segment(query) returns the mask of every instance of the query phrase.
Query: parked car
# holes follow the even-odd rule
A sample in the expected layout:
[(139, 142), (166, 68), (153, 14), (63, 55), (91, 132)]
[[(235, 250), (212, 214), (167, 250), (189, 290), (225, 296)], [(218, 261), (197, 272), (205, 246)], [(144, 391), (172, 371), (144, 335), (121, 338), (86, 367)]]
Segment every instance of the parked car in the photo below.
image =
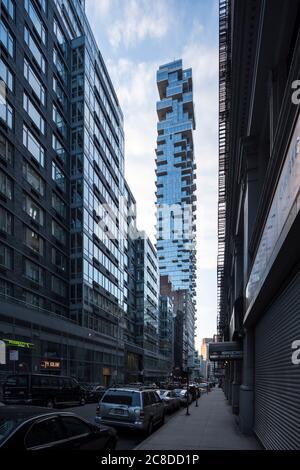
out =
[(142, 387), (138, 388), (133, 387), (131, 388), (111, 388), (106, 391), (99, 403), (96, 413), (95, 422), (101, 425), (101, 423), (112, 426), (141, 430), (148, 435), (152, 433), (154, 426), (164, 424), (165, 416), (165, 407), (163, 402), (155, 390), (147, 389)]
[(83, 389), (84, 389), (85, 393), (85, 399), (86, 403), (98, 403), (104, 394), (106, 389), (105, 387), (100, 385), (92, 384), (84, 383), (86, 384), (80, 384)]
[(173, 390), (158, 390), (158, 392), (165, 405), (167, 413), (171, 413), (179, 409), (181, 405), (180, 399), (179, 398)]
[(70, 377), (66, 377), (54, 375), (38, 374), (17, 374), (8, 376), (4, 384), (3, 391), (3, 402), (6, 404), (21, 404), (45, 406), (49, 408), (61, 405), (72, 405), (76, 404), (81, 405), (85, 404), (85, 392), (76, 380)]
[(208, 391), (208, 383), (204, 382), (199, 384), (199, 388), (202, 394), (203, 393), (207, 393)]
[(192, 402), (192, 397), (191, 393), (188, 393), (186, 389), (175, 389), (174, 391), (176, 395), (180, 400), (180, 402), (182, 406), (186, 406), (187, 404), (187, 399), (189, 404), (193, 403)]
[(21, 406), (10, 405), (0, 408), (0, 450), (12, 450), (10, 451), (27, 450), (65, 449), (74, 450), (102, 450), (109, 451), (115, 449), (117, 441), (117, 435), (115, 430), (104, 426), (100, 428), (73, 413), (58, 411), (49, 411), (44, 408), (29, 406)]

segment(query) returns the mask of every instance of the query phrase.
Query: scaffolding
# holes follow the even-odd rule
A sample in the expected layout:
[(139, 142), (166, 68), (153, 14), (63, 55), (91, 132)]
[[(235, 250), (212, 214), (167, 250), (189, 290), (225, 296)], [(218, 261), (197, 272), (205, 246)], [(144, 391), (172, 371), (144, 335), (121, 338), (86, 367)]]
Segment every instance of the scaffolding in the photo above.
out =
[(229, 136), (230, 118), (229, 120), (231, 97), (231, 21), (230, 17), (231, 5), (231, 0), (220, 0), (219, 3), (219, 173), (218, 196), (218, 247), (217, 270), (217, 309), (218, 313), (217, 320), (217, 329), (219, 338), (223, 337), (223, 331), (226, 325), (225, 306), (224, 277), (225, 259), (226, 227), (226, 178), (228, 169), (229, 151)]

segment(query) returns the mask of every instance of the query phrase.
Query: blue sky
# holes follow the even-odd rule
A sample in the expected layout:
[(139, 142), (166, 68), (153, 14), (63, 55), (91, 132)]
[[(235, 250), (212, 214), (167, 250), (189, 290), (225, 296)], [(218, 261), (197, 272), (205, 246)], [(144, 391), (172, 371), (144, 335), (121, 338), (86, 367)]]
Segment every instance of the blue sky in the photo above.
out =
[(217, 297), (216, 273), (217, 253), (218, 117), (218, 0), (86, 0), (86, 11), (99, 46), (118, 96), (124, 114), (126, 178), (137, 201), (138, 228), (146, 231), (154, 243), (155, 205), (155, 157), (157, 116), (156, 111), (156, 103), (158, 96), (156, 85), (156, 71), (159, 65), (181, 57), (185, 68), (193, 67), (194, 97), (197, 129), (194, 136), (197, 167), (197, 195), (198, 199), (197, 222), (197, 308), (198, 312), (196, 345), (199, 349), (203, 337), (211, 337), (216, 331)]

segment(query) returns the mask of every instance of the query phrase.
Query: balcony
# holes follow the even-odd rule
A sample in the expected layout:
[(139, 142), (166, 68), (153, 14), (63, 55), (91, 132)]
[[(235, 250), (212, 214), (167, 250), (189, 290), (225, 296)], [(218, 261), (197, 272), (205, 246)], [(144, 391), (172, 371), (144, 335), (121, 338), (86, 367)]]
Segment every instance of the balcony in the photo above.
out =
[(172, 99), (163, 99), (162, 101), (158, 102), (157, 103), (157, 111), (158, 119), (160, 120), (164, 120), (166, 116), (166, 112), (167, 113), (172, 111)]
[(167, 98), (172, 97), (173, 99), (177, 99), (181, 98), (183, 93), (183, 89), (182, 84), (174, 86), (171, 87), (169, 86), (166, 91), (166, 94)]

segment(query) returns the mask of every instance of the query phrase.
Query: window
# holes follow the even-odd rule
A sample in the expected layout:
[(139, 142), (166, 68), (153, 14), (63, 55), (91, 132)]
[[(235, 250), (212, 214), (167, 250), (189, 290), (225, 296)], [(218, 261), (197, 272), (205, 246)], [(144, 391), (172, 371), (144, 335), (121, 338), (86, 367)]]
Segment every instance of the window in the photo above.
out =
[(46, 62), (44, 57), (36, 43), (31, 34), (26, 26), (24, 28), (24, 39), (25, 41), (32, 53), (35, 61), (38, 65), (44, 74), (46, 71)]
[(13, 92), (13, 85), (14, 83), (13, 76), (9, 68), (4, 61), (0, 57), (0, 77), (5, 83), (9, 90)]
[(42, 237), (28, 227), (24, 227), (24, 241), (25, 245), (35, 252), (41, 255), (43, 255), (44, 251), (44, 241)]
[(28, 114), (29, 116), (40, 131), (45, 135), (45, 121), (30, 99), (26, 93), (24, 93), (23, 96), (23, 105), (24, 109)]
[(31, 0), (24, 0), (24, 5), (27, 12), (32, 22), (35, 29), (38, 34), (44, 45), (46, 45), (46, 30), (44, 25), (35, 8), (33, 5)]
[(62, 134), (66, 139), (67, 134), (67, 130), (66, 123), (64, 119), (58, 110), (55, 104), (53, 104), (53, 120), (57, 126), (58, 129)]
[(45, 192), (45, 185), (44, 181), (38, 173), (24, 160), (23, 163), (23, 176), (26, 180), (32, 187), (35, 190), (42, 196), (44, 196)]
[(27, 449), (32, 449), (36, 447), (46, 445), (58, 441), (65, 439), (66, 437), (62, 428), (57, 418), (50, 418), (52, 419), (47, 419), (33, 425), (27, 434), (25, 438), (25, 445)]
[(8, 52), (11, 57), (14, 57), (14, 39), (8, 28), (1, 19), (0, 24), (0, 40)]
[(37, 223), (42, 226), (44, 225), (44, 211), (28, 196), (26, 194), (23, 200), (23, 210)]
[(12, 146), (5, 136), (0, 133), (0, 157), (2, 157), (6, 162), (11, 164), (13, 160), (13, 148)]
[(24, 273), (25, 277), (41, 286), (45, 285), (44, 284), (44, 270), (36, 264), (27, 259), (25, 259), (25, 271)]
[(0, 193), (6, 197), (11, 200), (12, 198), (13, 188), (13, 184), (11, 178), (9, 178), (1, 169), (0, 171)]
[(52, 262), (55, 266), (63, 271), (66, 271), (67, 263), (66, 257), (60, 252), (55, 248), (53, 246), (52, 251)]
[(56, 315), (66, 317), (68, 317), (68, 313), (66, 308), (62, 307), (62, 306), (55, 303), (51, 303), (50, 307), (51, 311), (52, 312)]
[(33, 135), (26, 125), (24, 123), (23, 128), (23, 144), (28, 150), (31, 154), (38, 162), (42, 167), (44, 167), (44, 163), (45, 153), (44, 149), (42, 146)]
[(79, 419), (79, 418), (67, 416), (63, 416), (61, 419), (66, 428), (67, 433), (69, 438), (73, 437), (91, 433), (91, 430), (88, 424)]
[(53, 134), (52, 139), (52, 145), (53, 149), (56, 153), (60, 160), (65, 164), (66, 162), (66, 152), (63, 146), (60, 141), (55, 134)]
[(53, 78), (53, 89), (56, 94), (59, 101), (63, 107), (65, 107), (67, 103), (67, 99), (66, 94), (65, 94), (61, 85), (55, 76)]
[(13, 126), (13, 109), (9, 103), (7, 102), (1, 102), (0, 105), (0, 119), (2, 119), (11, 130)]
[(62, 218), (66, 218), (66, 205), (62, 199), (55, 193), (53, 191), (52, 196), (52, 206), (55, 210)]
[(61, 190), (65, 192), (66, 190), (66, 179), (63, 173), (60, 169), (56, 164), (55, 162), (52, 162), (52, 178), (55, 182), (60, 188)]
[(57, 69), (57, 71), (61, 78), (63, 82), (66, 82), (67, 78), (67, 71), (65, 66), (59, 55), (58, 51), (54, 48), (53, 53), (53, 62)]
[(58, 295), (62, 297), (66, 297), (67, 293), (66, 283), (55, 276), (52, 275), (51, 278), (51, 290)]
[(8, 234), (12, 234), (12, 215), (4, 209), (1, 206), (0, 209), (0, 229)]
[(0, 266), (5, 268), (8, 269), (12, 269), (13, 261), (13, 254), (12, 249), (8, 247), (1, 243), (0, 244)]
[(83, 74), (79, 74), (72, 78), (72, 98), (82, 97), (84, 92), (84, 78)]
[(26, 304), (39, 308), (44, 308), (44, 299), (41, 297), (31, 292), (23, 290), (23, 299)]
[(44, 12), (46, 13), (47, 1), (48, 0), (38, 0), (39, 3)]
[(117, 391), (116, 393), (114, 392), (107, 392), (104, 396), (102, 400), (103, 403), (108, 403), (124, 405), (133, 406), (140, 406), (140, 394), (137, 392), (129, 392)]
[(66, 232), (56, 221), (52, 220), (52, 234), (58, 241), (64, 245), (66, 245)]
[(56, 19), (54, 17), (54, 25), (53, 23), (54, 29), (53, 27), (54, 33), (57, 39), (61, 49), (65, 57), (67, 54), (67, 44), (66, 39)]
[(29, 64), (28, 60), (25, 57), (24, 62), (24, 75), (28, 82), (32, 88), (35, 94), (44, 106), (45, 106), (45, 89)]
[(13, 297), (13, 285), (10, 283), (2, 279), (0, 279), (0, 297), (4, 297), (8, 296), (9, 297)]
[(15, 4), (14, 0), (1, 0), (2, 5), (4, 5), (7, 11), (13, 20), (14, 20), (15, 16)]

